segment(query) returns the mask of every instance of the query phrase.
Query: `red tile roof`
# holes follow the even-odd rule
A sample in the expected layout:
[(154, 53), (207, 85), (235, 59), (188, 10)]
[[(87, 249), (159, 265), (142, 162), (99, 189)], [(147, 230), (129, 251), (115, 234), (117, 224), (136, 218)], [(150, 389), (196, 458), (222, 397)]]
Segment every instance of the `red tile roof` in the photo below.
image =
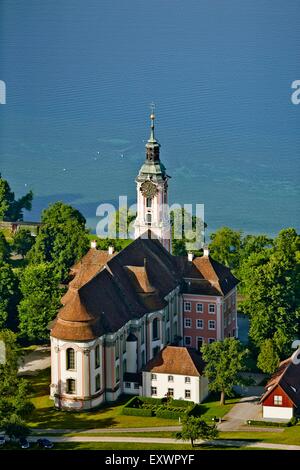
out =
[(273, 390), (279, 385), (287, 395), (296, 407), (300, 407), (300, 364), (294, 364), (291, 357), (280, 363), (279, 367), (275, 373), (272, 376), (266, 386), (266, 391), (261, 399), (261, 403), (263, 403)]
[(167, 346), (159, 352), (153, 359), (148, 362), (144, 369), (145, 372), (169, 374), (191, 376), (203, 376), (204, 364), (200, 353), (195, 350), (177, 346)]

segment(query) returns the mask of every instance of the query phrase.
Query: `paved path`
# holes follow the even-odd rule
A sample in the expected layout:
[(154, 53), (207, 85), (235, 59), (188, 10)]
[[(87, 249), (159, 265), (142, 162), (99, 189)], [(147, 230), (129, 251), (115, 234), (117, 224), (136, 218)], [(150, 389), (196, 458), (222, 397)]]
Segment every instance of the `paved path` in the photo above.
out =
[(224, 422), (219, 424), (218, 427), (219, 431), (235, 431), (240, 429), (244, 425), (247, 420), (257, 420), (261, 419), (261, 408), (258, 402), (258, 396), (252, 396), (250, 397), (243, 397), (240, 402), (235, 405), (224, 418)]
[(25, 353), (24, 357), (21, 359), (21, 363), (19, 367), (19, 375), (34, 375), (38, 373), (38, 371), (46, 368), (50, 367), (50, 346), (38, 346), (35, 350)]
[(92, 433), (102, 434), (121, 433), (132, 433), (155, 432), (173, 432), (181, 430), (181, 426), (163, 426), (159, 427), (135, 428), (99, 428), (93, 429), (93, 428), (85, 430), (79, 429), (48, 429), (34, 428), (32, 429), (35, 434), (72, 434), (83, 434), (81, 435)]
[[(170, 444), (174, 445), (183, 443), (181, 441), (170, 438), (166, 438), (133, 437), (126, 437), (118, 436), (114, 437), (110, 436), (79, 436), (69, 437), (65, 436), (63, 437), (53, 436), (42, 436), (51, 439), (52, 442), (56, 443), (79, 442), (120, 442), (154, 444)], [(267, 449), (290, 450), (300, 450), (300, 446), (280, 444), (275, 444), (260, 442), (251, 442), (240, 440), (241, 441), (229, 440), (213, 440), (209, 444), (218, 446), (223, 445), (228, 446), (241, 447), (262, 448)], [(34, 443), (39, 437), (32, 437), (29, 440)], [(205, 442), (203, 441), (197, 441), (197, 445)]]

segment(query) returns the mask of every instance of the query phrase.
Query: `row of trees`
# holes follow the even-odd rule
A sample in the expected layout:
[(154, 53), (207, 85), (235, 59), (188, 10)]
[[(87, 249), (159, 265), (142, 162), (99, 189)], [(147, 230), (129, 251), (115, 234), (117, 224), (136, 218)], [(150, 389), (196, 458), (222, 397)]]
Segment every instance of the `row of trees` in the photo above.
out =
[(295, 229), (291, 228), (281, 230), (276, 238), (272, 239), (262, 235), (244, 235), (240, 232), (224, 227), (211, 236), (212, 241), (210, 245), (212, 256), (217, 260), (231, 268), (240, 281), (239, 291), (243, 299), (239, 306), (240, 310), (250, 318), (250, 327), (249, 336), (258, 355), (258, 365), (264, 372), (271, 373), (276, 369), (280, 360), (290, 354), (293, 340), (300, 337), (300, 238)]
[[(9, 328), (18, 332), (20, 337), (36, 342), (48, 340), (49, 334), (47, 327), (49, 323), (55, 316), (60, 304), (60, 298), (64, 291), (64, 284), (68, 279), (69, 268), (87, 252), (89, 244), (88, 233), (85, 227), (86, 220), (78, 210), (61, 202), (57, 202), (43, 211), (41, 219), (42, 225), (36, 237), (32, 236), (29, 231), (21, 229), (13, 236), (9, 243), (3, 233), (0, 232), (0, 329)], [(0, 177), (0, 219), (19, 220), (23, 218), (23, 209), (31, 209), (32, 192), (16, 201), (7, 181)], [(11, 261), (11, 253), (16, 253), (26, 257), (26, 262), (19, 268), (15, 268)]]

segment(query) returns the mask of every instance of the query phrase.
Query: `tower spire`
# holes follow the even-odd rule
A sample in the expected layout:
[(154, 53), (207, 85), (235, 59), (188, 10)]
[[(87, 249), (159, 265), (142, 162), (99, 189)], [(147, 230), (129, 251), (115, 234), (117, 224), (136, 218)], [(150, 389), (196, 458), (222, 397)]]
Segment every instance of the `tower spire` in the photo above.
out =
[(154, 130), (155, 124), (154, 126), (155, 116), (154, 112), (155, 108), (155, 104), (151, 102), (150, 107), (151, 112), (150, 117), (151, 124), (150, 129), (150, 136), (147, 142), (146, 147), (146, 160), (152, 162), (158, 162), (159, 160), (159, 151), (160, 145), (156, 139), (154, 134)]
[(149, 142), (156, 142), (156, 140), (154, 136), (154, 129), (155, 113), (154, 115), (155, 108), (155, 104), (152, 102), (150, 105), (151, 115), (150, 113), (151, 126), (150, 137), (148, 141)]

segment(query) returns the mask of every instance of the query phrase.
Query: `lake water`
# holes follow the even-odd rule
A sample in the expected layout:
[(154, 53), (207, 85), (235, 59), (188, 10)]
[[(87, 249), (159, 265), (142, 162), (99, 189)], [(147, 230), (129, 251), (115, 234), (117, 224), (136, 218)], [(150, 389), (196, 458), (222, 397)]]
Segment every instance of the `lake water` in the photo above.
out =
[(149, 102), (156, 102), (156, 133), (161, 145), (161, 157), (170, 175), (170, 196), (172, 203), (205, 203), (205, 215), (209, 231), (224, 225), (254, 233), (263, 232), (273, 235), (283, 227), (293, 226), (299, 229), (300, 121), (300, 105), (296, 106), (291, 103), (291, 83), (300, 78), (300, 1), (272, 0), (82, 0), (0, 0), (0, 79), (6, 81), (8, 104), (0, 106), (0, 170), (19, 196), (31, 187), (35, 194), (33, 212), (26, 215), (27, 219), (38, 219), (41, 211), (50, 201), (63, 200), (79, 208), (86, 217), (91, 228), (95, 230), (97, 206), (102, 202), (115, 202), (119, 195), (128, 195), (130, 203), (135, 200), (135, 177), (144, 159), (144, 146), (149, 134)]

